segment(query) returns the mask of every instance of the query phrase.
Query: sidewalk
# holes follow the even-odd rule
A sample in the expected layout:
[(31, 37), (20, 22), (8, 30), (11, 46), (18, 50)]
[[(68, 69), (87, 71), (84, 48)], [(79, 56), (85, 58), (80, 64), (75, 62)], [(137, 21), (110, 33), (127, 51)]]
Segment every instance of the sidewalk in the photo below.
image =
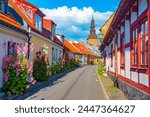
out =
[(127, 99), (123, 93), (117, 88), (113, 86), (113, 83), (109, 77), (105, 74), (102, 76), (98, 76), (102, 83), (107, 94), (109, 99), (112, 100), (127, 100)]
[(0, 97), (0, 100), (23, 100), (27, 98), (29, 96), (33, 94), (43, 88), (48, 86), (53, 85), (53, 81), (54, 81), (62, 77), (68, 73), (76, 69), (77, 68), (73, 68), (71, 69), (66, 71), (62, 73), (54, 75), (55, 76), (50, 77), (48, 81), (40, 82), (38, 82), (30, 87), (30, 88), (26, 90), (25, 94), (21, 95), (17, 95), (11, 94), (13, 95), (7, 97), (3, 96), (5, 97)]

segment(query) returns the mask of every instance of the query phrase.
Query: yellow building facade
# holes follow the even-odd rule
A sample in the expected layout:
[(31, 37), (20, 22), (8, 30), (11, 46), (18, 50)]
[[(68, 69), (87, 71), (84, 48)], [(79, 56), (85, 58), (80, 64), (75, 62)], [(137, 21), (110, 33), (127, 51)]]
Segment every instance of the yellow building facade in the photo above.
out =
[(33, 53), (32, 51), (30, 54), (30, 60), (33, 62), (36, 57), (36, 53), (39, 51), (41, 51), (42, 54), (42, 50), (44, 46), (45, 48), (45, 46), (49, 48), (47, 50), (48, 52), (47, 57), (48, 57), (50, 65), (52, 62), (52, 53), (51, 55), (52, 51), (52, 43), (50, 42), (51, 41), (46, 38), (42, 36), (37, 34), (34, 32), (32, 32), (31, 35), (31, 41), (34, 45)]

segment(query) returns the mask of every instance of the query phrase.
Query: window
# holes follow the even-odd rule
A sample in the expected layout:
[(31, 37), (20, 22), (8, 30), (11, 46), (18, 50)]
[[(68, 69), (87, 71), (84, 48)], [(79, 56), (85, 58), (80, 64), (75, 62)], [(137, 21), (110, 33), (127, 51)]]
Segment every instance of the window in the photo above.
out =
[(61, 55), (61, 50), (59, 50), (59, 62), (61, 62), (61, 61), (62, 55), (61, 57), (62, 53)]
[(147, 9), (148, 5), (148, 4), (147, 0), (138, 0), (138, 16), (139, 16)]
[(120, 45), (120, 57), (121, 67), (124, 67), (125, 65), (125, 43), (124, 40), (125, 42), (124, 38), (125, 40), (124, 36), (125, 38), (124, 33), (121, 34)]
[(0, 0), (0, 11), (2, 11), (2, 0)]
[(39, 16), (37, 14), (35, 19), (36, 25), (36, 29), (37, 27), (39, 31), (42, 31), (42, 18)]
[(56, 62), (58, 62), (58, 49), (56, 49)]
[(8, 5), (7, 0), (0, 0), (0, 11), (4, 13), (7, 13), (7, 7)]
[(141, 23), (141, 27), (140, 40), (141, 49), (140, 50), (140, 54), (141, 60), (140, 65), (148, 66), (148, 22), (146, 19), (145, 21)]
[(132, 34), (132, 46), (131, 53), (132, 51), (131, 55), (132, 53), (132, 58), (131, 56), (132, 60), (132, 64), (133, 66), (137, 66), (138, 62), (138, 32), (137, 27), (133, 29)]
[(52, 37), (54, 37), (56, 32), (56, 26), (53, 22), (52, 27)]
[(111, 67), (113, 67), (113, 44), (111, 44)]
[(11, 55), (15, 56), (16, 55), (18, 54), (15, 52), (15, 46), (18, 45), (19, 45), (19, 44), (12, 42), (8, 41), (8, 56)]
[(55, 58), (54, 47), (52, 47), (52, 66), (55, 62)]

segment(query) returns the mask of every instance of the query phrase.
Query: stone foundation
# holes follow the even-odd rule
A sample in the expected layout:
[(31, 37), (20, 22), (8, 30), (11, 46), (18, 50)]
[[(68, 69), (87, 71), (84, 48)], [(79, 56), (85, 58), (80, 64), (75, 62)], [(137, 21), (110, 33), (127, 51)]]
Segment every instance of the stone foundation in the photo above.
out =
[(150, 100), (150, 94), (147, 93), (142, 91), (143, 90), (138, 89), (135, 87), (117, 78), (113, 75), (109, 73), (108, 74), (109, 78), (111, 78), (111, 79), (114, 83), (114, 85), (118, 87), (125, 95), (128, 99), (133, 100)]

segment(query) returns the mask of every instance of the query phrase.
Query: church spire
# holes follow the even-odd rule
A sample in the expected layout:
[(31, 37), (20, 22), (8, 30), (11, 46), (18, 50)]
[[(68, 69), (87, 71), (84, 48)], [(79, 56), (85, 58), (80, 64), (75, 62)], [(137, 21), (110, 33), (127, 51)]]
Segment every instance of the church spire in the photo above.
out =
[(91, 24), (90, 29), (90, 33), (89, 38), (93, 38), (97, 39), (96, 30), (95, 32), (95, 27), (94, 14), (92, 14)]
[(87, 40), (87, 43), (92, 44), (90, 45), (98, 46), (98, 39), (96, 33), (95, 27), (94, 14), (92, 14), (92, 16), (90, 28), (90, 33)]
[(92, 20), (94, 20), (94, 14), (92, 14)]
[(91, 30), (95, 30), (95, 23), (94, 18), (94, 14), (92, 14), (91, 26)]

